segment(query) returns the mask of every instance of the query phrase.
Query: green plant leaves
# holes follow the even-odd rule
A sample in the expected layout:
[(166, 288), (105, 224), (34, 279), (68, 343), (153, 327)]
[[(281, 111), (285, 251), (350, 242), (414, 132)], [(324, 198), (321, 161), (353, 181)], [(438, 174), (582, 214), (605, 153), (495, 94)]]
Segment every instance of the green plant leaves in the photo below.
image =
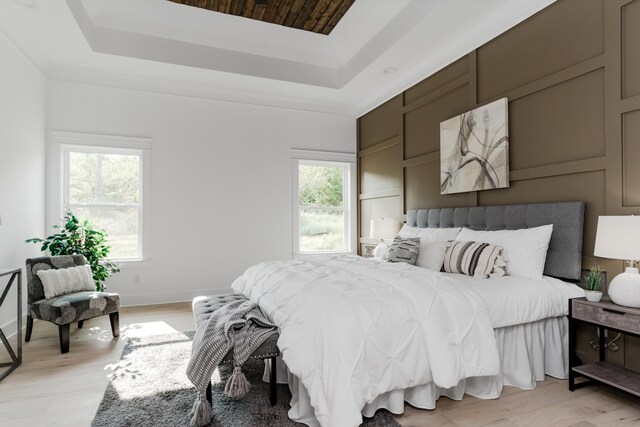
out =
[(592, 266), (587, 274), (585, 278), (585, 288), (590, 291), (600, 291), (601, 287), (602, 278), (602, 269), (598, 266)]
[(81, 221), (70, 211), (64, 216), (64, 226), (52, 226), (53, 229), (62, 230), (43, 239), (37, 238), (26, 239), (25, 243), (43, 243), (40, 249), (44, 252), (48, 251), (51, 256), (80, 254), (84, 255), (93, 272), (93, 278), (98, 291), (104, 291), (104, 281), (110, 276), (120, 271), (117, 265), (104, 260), (108, 257), (111, 247), (105, 243), (106, 235), (104, 231), (95, 229), (86, 219)]

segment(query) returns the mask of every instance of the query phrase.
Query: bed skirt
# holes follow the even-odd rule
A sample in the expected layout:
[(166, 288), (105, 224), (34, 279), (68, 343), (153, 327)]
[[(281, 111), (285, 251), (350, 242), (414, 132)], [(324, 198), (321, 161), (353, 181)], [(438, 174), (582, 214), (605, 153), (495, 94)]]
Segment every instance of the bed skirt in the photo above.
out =
[[(395, 414), (403, 414), (405, 402), (422, 409), (435, 409), (437, 399), (443, 396), (459, 401), (465, 393), (483, 399), (499, 398), (504, 385), (514, 386), (523, 389), (534, 389), (537, 381), (543, 381), (546, 374), (564, 380), (568, 375), (568, 322), (565, 316), (545, 319), (535, 322), (496, 329), (495, 334), (501, 359), (501, 373), (495, 376), (466, 378), (453, 388), (443, 389), (431, 383), (400, 390), (391, 391), (380, 395), (364, 407), (362, 411), (363, 416), (372, 417), (378, 409), (384, 408)], [(312, 427), (319, 426), (310, 403), (310, 399), (304, 386), (297, 377), (289, 373), (281, 358), (279, 357), (277, 378), (279, 383), (288, 383), (292, 396), (290, 404), (289, 418)], [(268, 381), (269, 363), (265, 360), (265, 380)]]

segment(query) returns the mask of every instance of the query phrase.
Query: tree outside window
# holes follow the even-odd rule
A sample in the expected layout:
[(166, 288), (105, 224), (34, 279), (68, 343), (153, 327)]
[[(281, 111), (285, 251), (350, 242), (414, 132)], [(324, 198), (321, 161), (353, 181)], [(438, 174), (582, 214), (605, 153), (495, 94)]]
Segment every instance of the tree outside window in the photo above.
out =
[(300, 161), (298, 172), (299, 249), (300, 253), (309, 252), (342, 251), (348, 250), (347, 229), (348, 219), (344, 204), (346, 192), (348, 165), (324, 164), (320, 162), (308, 162)]

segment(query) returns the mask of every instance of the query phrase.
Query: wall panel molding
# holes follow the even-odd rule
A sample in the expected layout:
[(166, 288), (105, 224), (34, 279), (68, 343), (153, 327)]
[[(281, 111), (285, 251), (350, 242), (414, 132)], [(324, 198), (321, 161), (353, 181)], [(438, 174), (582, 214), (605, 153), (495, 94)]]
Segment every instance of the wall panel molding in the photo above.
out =
[(580, 173), (602, 170), (606, 170), (606, 156), (601, 157), (553, 164), (510, 171), (510, 181), (517, 181), (547, 177)]
[(534, 94), (535, 93), (576, 78), (605, 67), (604, 66), (605, 55), (600, 55), (590, 59), (534, 81), (525, 84), (517, 88), (508, 91), (483, 102), (485, 104), (506, 96), (511, 101)]
[(640, 168), (637, 167), (640, 163), (640, 131), (640, 109), (628, 112), (622, 114), (622, 187), (623, 207), (640, 207), (640, 192), (638, 192), (638, 184), (640, 181)]
[(401, 143), (401, 136), (396, 136), (391, 138), (390, 138), (376, 144), (365, 149), (359, 151), (358, 154), (359, 157), (363, 157), (371, 155), (375, 153), (392, 147)]
[(441, 98), (453, 91), (469, 83), (469, 76), (464, 75), (426, 94), (403, 107), (403, 111), (405, 114), (413, 111), (423, 106), (432, 102), (437, 99)]
[(434, 152), (404, 160), (402, 164), (404, 168), (414, 166), (425, 163), (430, 163), (435, 162), (440, 160), (440, 151)]
[(620, 101), (619, 106), (619, 113), (622, 114), (634, 111), (640, 109), (640, 95), (628, 98), (627, 98)]
[[(584, 265), (599, 264), (607, 269), (610, 279), (623, 269), (623, 263), (593, 257), (593, 249), (598, 215), (640, 214), (640, 144), (640, 67), (640, 0), (559, 0), (547, 8), (415, 85), (377, 109), (374, 121), (370, 113), (359, 120), (359, 127), (368, 138), (359, 138), (361, 160), (379, 149), (386, 149), (398, 158), (389, 156), (386, 161), (392, 162), (398, 190), (388, 189), (361, 194), (361, 219), (363, 236), (368, 229), (367, 220), (380, 213), (396, 215), (400, 218), (411, 208), (447, 207), (582, 200), (586, 202)], [(439, 122), (502, 97), (509, 98), (511, 188), (445, 195), (439, 192)], [(640, 352), (640, 341), (624, 338), (619, 353), (611, 355), (611, 360), (629, 365), (623, 358), (628, 345)], [(366, 168), (360, 170), (360, 179), (365, 182), (375, 180)], [(386, 147), (388, 139), (397, 140), (401, 148), (396, 152)]]
[(430, 93), (452, 81), (464, 76), (469, 72), (469, 55), (464, 55), (446, 67), (437, 72), (428, 78), (420, 82), (403, 92), (404, 106), (417, 100), (426, 94)]
[(402, 108), (404, 97), (404, 93), (391, 99), (376, 109), (359, 119), (357, 124), (358, 134), (365, 137), (358, 137), (358, 224), (359, 248), (361, 254), (363, 249), (362, 243), (372, 243), (368, 241), (370, 219), (386, 217), (400, 218), (402, 214), (403, 199), (402, 162), (404, 147), (404, 138), (402, 122)]
[(359, 200), (367, 200), (390, 197), (400, 196), (401, 192), (399, 188), (390, 189), (371, 192), (365, 193), (361, 193), (359, 196)]
[(403, 124), (402, 128), (403, 132), (404, 153), (405, 159), (414, 157), (434, 152), (440, 150), (440, 123), (445, 120), (469, 110), (468, 92), (469, 88), (468, 78), (464, 77), (455, 88), (443, 95), (431, 98), (426, 102), (409, 111), (405, 111), (402, 115)]
[(621, 6), (620, 12), (621, 16), (621, 35), (622, 43), (621, 48), (624, 59), (622, 63), (621, 72), (622, 88), (622, 99), (640, 95), (640, 25), (636, 22), (640, 21), (640, 1), (629, 1)]
[(628, 2), (617, 0), (606, 2), (604, 22), (605, 28), (605, 115), (604, 119), (606, 132), (605, 138), (607, 163), (606, 171), (606, 214), (616, 214), (623, 205), (622, 184), (622, 119), (620, 113), (622, 60), (621, 8)]

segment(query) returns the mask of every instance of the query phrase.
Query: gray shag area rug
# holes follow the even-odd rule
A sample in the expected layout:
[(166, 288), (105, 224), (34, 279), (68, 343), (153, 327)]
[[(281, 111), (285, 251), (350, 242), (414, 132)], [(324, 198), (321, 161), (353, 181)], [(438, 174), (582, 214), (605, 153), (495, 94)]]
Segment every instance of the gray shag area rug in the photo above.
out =
[[(120, 361), (114, 366), (108, 386), (92, 423), (93, 427), (189, 426), (189, 413), (198, 393), (185, 375), (185, 371), (191, 351), (191, 342), (194, 332), (172, 334), (130, 339), (125, 347)], [(259, 361), (246, 363), (242, 369), (252, 386), (248, 395), (241, 399), (232, 399), (223, 394), (225, 383), (234, 368), (230, 365), (221, 365), (212, 377), (213, 410), (214, 418), (210, 426), (220, 427), (303, 426), (290, 420), (287, 415), (291, 395), (287, 385), (278, 385), (278, 404), (274, 406), (269, 405), (269, 384), (262, 382), (263, 363)], [(388, 411), (379, 410), (372, 419), (365, 419), (363, 426), (372, 427), (396, 427), (401, 426)]]

